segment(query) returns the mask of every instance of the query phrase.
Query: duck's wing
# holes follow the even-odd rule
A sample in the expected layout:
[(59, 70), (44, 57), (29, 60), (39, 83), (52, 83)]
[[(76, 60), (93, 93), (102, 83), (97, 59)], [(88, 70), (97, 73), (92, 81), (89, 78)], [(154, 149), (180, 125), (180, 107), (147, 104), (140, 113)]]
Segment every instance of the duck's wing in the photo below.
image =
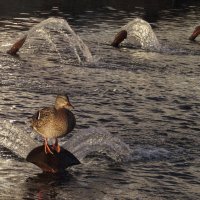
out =
[(37, 125), (44, 123), (46, 121), (48, 121), (52, 119), (55, 113), (55, 109), (52, 107), (46, 107), (42, 109), (37, 111), (33, 116), (32, 119), (32, 123), (37, 123)]
[(38, 120), (50, 118), (55, 115), (55, 108), (51, 107), (46, 107), (40, 110), (36, 113), (37, 115)]
[(36, 129), (36, 130), (41, 131), (40, 128), (45, 127), (51, 122), (52, 122), (55, 114), (55, 109), (52, 107), (46, 107), (36, 112), (36, 114), (34, 116), (33, 123), (33, 127), (37, 128)]

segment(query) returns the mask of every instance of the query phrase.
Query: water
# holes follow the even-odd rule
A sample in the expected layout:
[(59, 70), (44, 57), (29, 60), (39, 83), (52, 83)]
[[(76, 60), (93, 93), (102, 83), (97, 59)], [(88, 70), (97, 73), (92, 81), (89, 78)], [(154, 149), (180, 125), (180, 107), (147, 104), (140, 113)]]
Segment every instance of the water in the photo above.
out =
[[(32, 52), (36, 52), (41, 53), (41, 48), (39, 52), (38, 50), (38, 44), (37, 47), (35, 43), (36, 38), (40, 39), (39, 44), (42, 44), (42, 49), (48, 49), (48, 54), (49, 52), (49, 48), (46, 47), (46, 44), (50, 46), (50, 50), (51, 52), (51, 48), (54, 53), (55, 51), (57, 57), (60, 58), (60, 62), (65, 62), (65, 64), (70, 62), (74, 57), (74, 62), (79, 64), (85, 61), (86, 62), (92, 62), (93, 60), (91, 53), (88, 48), (80, 38), (71, 28), (67, 21), (63, 19), (49, 18), (45, 20), (31, 28), (28, 32), (29, 39), (28, 44), (29, 50), (30, 48)], [(59, 48), (60, 44), (65, 44), (65, 49), (60, 50)], [(41, 42), (41, 38), (44, 38), (44, 43)], [(34, 51), (33, 50), (34, 46), (36, 50)], [(30, 54), (30, 52), (27, 53)], [(58, 44), (56, 43), (59, 42)]]
[(159, 51), (161, 47), (159, 42), (155, 34), (152, 29), (150, 24), (144, 20), (137, 18), (131, 21), (126, 25), (121, 28), (122, 30), (126, 30), (128, 34), (128, 44), (134, 43), (133, 44), (133, 45), (137, 45), (137, 42), (143, 49), (147, 50), (154, 51), (152, 50)]
[[(199, 112), (200, 102), (199, 92), (200, 88), (199, 79), (200, 66), (199, 38), (193, 43), (188, 38), (199, 21), (200, 6), (198, 2), (162, 5), (155, 7), (146, 3), (135, 3), (136, 7), (122, 3), (117, 5), (111, 2), (106, 6), (99, 3), (90, 3), (85, 11), (85, 6), (70, 3), (66, 6), (42, 4), (36, 2), (32, 5), (24, 3), (24, 7), (14, 5), (15, 9), (9, 8), (5, 14), (2, 9), (0, 40), (1, 67), (0, 81), (1, 89), (0, 114), (1, 118), (0, 127), (0, 140), (2, 145), (0, 149), (0, 199), (100, 199), (110, 200), (117, 199), (156, 199), (199, 199), (200, 170), (199, 145), (200, 116)], [(61, 139), (61, 144), (76, 155), (81, 160), (82, 164), (68, 169), (68, 173), (58, 176), (48, 176), (42, 175), (40, 169), (24, 160), (29, 150), (42, 143), (41, 138), (32, 133), (28, 120), (36, 110), (42, 107), (53, 104), (57, 93), (68, 93), (71, 101), (75, 108), (73, 112), (77, 119), (77, 127), (69, 136)], [(151, 22), (155, 36), (161, 47), (156, 50), (142, 48), (133, 42), (124, 41), (119, 50), (109, 46), (115, 34), (125, 25), (137, 18), (141, 18)], [(12, 57), (5, 53), (11, 44), (23, 35), (28, 33), (27, 41), (21, 50), (18, 57)], [(70, 48), (69, 41), (79, 41)], [(6, 8), (6, 4), (0, 7)]]

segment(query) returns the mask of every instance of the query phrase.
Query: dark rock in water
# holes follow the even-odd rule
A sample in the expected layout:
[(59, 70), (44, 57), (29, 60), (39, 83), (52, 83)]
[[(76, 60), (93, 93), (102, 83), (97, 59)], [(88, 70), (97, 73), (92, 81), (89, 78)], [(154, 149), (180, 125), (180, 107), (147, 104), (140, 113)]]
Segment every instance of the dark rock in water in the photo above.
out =
[(80, 162), (73, 154), (61, 147), (61, 151), (58, 153), (51, 147), (53, 146), (49, 146), (53, 154), (46, 154), (44, 148), (43, 144), (42, 146), (37, 147), (30, 152), (27, 157), (26, 160), (34, 164), (43, 170), (43, 172), (55, 173), (62, 172), (68, 167), (80, 164)]

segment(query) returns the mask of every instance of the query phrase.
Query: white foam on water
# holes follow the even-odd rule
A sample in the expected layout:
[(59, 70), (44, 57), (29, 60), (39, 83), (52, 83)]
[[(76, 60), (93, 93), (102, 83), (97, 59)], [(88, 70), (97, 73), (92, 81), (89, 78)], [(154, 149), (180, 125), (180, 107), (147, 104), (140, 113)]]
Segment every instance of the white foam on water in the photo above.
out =
[(128, 158), (128, 157), (131, 153), (132, 152), (128, 145), (124, 143), (121, 139), (115, 136), (114, 136), (105, 129), (101, 128), (91, 127), (92, 128), (84, 129), (82, 130), (73, 135), (69, 140), (65, 142), (63, 146), (65, 147), (73, 153), (79, 160), (83, 160), (86, 156), (92, 153), (98, 152), (99, 153), (104, 153), (104, 154), (112, 159), (117, 162), (122, 162)]
[[(70, 62), (70, 60), (76, 59), (79, 63), (88, 62), (93, 62), (93, 57), (89, 49), (79, 36), (75, 33), (66, 20), (52, 17), (47, 19), (36, 25), (28, 31), (27, 36), (28, 34), (27, 41), (27, 48), (31, 51), (40, 53), (45, 50), (55, 52), (58, 56), (61, 62), (66, 63)], [(65, 45), (65, 49), (62, 49), (63, 45), (64, 43)]]
[[(97, 127), (91, 127), (91, 128), (79, 130), (78, 132), (74, 132), (71, 137), (64, 142), (60, 142), (61, 146), (68, 150), (76, 156), (79, 160), (83, 162), (84, 158), (89, 155), (93, 154), (98, 153), (102, 154), (110, 158), (114, 161), (120, 163), (134, 161), (139, 161), (160, 160), (165, 159), (170, 156), (170, 152), (166, 149), (157, 147), (149, 146), (140, 146), (132, 149), (121, 139), (113, 135), (105, 129)], [(0, 125), (0, 144), (8, 149), (14, 153), (19, 157), (26, 158), (29, 152), (36, 147), (42, 145), (42, 143), (35, 139), (34, 135), (32, 135), (24, 129), (18, 127), (7, 121), (3, 121)]]
[(141, 161), (145, 160), (146, 161), (161, 160), (169, 158), (171, 154), (171, 152), (167, 150), (166, 149), (161, 147), (147, 146), (142, 146), (138, 147), (134, 148), (134, 149), (131, 160), (136, 161)]
[(152, 29), (150, 24), (144, 20), (139, 18), (136, 18), (121, 28), (121, 30), (126, 30), (128, 34), (127, 39), (129, 43), (137, 44), (141, 45), (142, 48), (148, 50), (154, 50), (159, 51), (161, 47), (161, 46), (153, 30)]
[[(81, 130), (76, 133), (70, 138), (61, 146), (73, 153), (79, 160), (83, 160), (86, 156), (94, 152), (103, 153), (107, 156), (118, 162), (121, 162), (127, 159), (127, 158), (132, 152), (127, 144), (126, 144), (120, 139), (110, 134), (107, 130), (98, 128), (88, 128), (90, 129)], [(30, 151), (41, 144), (40, 142), (31, 137), (31, 134), (29, 134), (24, 130), (9, 122), (5, 121), (0, 125), (0, 139), (1, 143), (0, 144), (13, 152), (18, 156), (24, 158), (27, 156)]]
[(24, 158), (28, 155), (29, 152), (37, 146), (38, 146), (38, 142), (37, 142), (24, 130), (16, 126), (11, 123), (4, 120), (0, 125), (0, 145), (1, 145), (5, 147), (14, 153), (18, 156)]

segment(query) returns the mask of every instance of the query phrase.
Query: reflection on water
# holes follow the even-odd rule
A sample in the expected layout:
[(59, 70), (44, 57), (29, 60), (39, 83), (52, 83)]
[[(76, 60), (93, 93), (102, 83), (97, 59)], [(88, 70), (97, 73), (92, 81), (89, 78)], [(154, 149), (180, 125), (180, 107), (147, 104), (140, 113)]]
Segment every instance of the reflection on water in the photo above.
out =
[[(58, 1), (51, 4), (43, 1), (25, 2), (12, 1), (13, 5), (5, 12), (8, 3), (1, 2), (0, 37), (0, 64), (1, 72), (0, 76), (1, 94), (0, 106), (1, 126), (0, 135), (2, 144), (24, 158), (31, 147), (42, 143), (40, 138), (30, 139), (31, 132), (27, 120), (38, 109), (52, 104), (57, 93), (68, 93), (73, 100), (74, 110), (77, 120), (77, 126), (71, 135), (61, 139), (60, 143), (80, 157), (82, 164), (69, 169), (67, 173), (54, 177), (42, 175), (40, 169), (14, 155), (2, 146), (0, 150), (0, 199), (83, 199), (148, 199), (199, 199), (199, 142), (200, 119), (199, 110), (200, 106), (199, 65), (199, 38), (194, 42), (189, 41), (188, 37), (199, 22), (199, 3), (195, 1), (182, 1), (180, 5), (175, 3), (181, 1), (163, 1), (158, 4), (149, 5), (149, 1), (135, 1), (131, 5), (124, 1), (91, 1), (79, 1)], [(62, 22), (62, 18), (66, 19), (72, 29), (81, 39), (95, 58), (95, 62), (79, 64), (77, 60), (72, 63), (61, 61), (59, 53), (64, 54), (66, 44), (58, 32), (49, 29), (52, 42), (47, 44), (47, 40), (43, 38), (41, 33), (34, 37), (30, 36), (29, 41), (32, 45), (28, 46), (28, 41), (21, 50), (18, 57), (12, 57), (5, 53), (9, 44), (11, 44), (23, 34), (51, 16), (60, 16), (55, 22)], [(121, 27), (136, 18), (141, 18), (150, 22), (161, 46), (161, 50), (157, 52), (150, 52), (128, 43), (123, 44), (121, 48), (117, 49), (110, 46), (114, 36)], [(35, 52), (31, 52), (34, 46)]]

